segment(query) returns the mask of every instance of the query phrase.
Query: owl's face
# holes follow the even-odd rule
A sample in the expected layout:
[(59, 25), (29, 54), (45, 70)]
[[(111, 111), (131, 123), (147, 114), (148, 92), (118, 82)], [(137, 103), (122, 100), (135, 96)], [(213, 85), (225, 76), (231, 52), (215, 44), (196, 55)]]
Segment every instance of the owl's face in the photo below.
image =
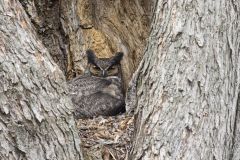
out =
[(110, 58), (97, 58), (95, 54), (92, 50), (87, 50), (86, 52), (88, 60), (88, 66), (90, 74), (99, 77), (116, 76), (118, 76), (119, 75), (121, 71), (120, 70), (120, 61), (122, 60), (123, 54), (122, 52), (117, 52), (116, 55)]

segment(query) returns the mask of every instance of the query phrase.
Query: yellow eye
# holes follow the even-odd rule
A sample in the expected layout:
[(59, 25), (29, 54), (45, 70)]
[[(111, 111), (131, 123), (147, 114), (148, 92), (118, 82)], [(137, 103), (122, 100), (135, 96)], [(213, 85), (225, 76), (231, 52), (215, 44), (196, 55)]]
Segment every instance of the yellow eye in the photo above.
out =
[(114, 76), (118, 74), (118, 67), (117, 66), (113, 66), (109, 68), (108, 69), (108, 75), (110, 76)]
[(97, 70), (101, 70), (99, 67), (95, 66), (93, 66), (93, 69)]
[(116, 66), (113, 66), (108, 69), (108, 70), (112, 70), (116, 69)]
[(93, 65), (91, 65), (90, 68), (90, 73), (95, 76), (101, 76), (101, 68), (97, 66)]

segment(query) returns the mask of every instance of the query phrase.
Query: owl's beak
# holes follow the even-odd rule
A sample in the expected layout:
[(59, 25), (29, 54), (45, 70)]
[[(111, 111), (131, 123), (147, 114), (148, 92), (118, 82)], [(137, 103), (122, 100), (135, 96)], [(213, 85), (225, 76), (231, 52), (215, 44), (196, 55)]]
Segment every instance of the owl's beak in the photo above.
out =
[(104, 69), (102, 72), (102, 76), (105, 77), (107, 76), (107, 73)]

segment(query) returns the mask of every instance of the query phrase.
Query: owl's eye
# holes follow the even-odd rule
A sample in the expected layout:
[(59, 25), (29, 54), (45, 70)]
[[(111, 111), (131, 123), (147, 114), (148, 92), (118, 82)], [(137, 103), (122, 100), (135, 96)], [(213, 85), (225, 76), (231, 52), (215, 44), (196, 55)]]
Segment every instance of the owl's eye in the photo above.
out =
[(112, 70), (116, 69), (116, 66), (110, 66), (112, 67), (108, 68), (108, 70)]
[(97, 70), (102, 70), (97, 66), (93, 66), (94, 69)]

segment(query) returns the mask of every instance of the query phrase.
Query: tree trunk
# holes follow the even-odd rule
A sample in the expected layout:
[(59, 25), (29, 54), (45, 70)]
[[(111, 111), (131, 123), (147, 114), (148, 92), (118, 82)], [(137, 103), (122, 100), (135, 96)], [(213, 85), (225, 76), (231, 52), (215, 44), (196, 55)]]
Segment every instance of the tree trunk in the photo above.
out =
[(240, 112), (239, 103), (240, 61), (240, 2), (224, 0), (218, 1), (203, 1), (199, 0), (191, 1), (184, 1), (174, 0), (166, 1), (158, 0), (155, 7), (150, 36), (144, 57), (140, 67), (137, 79), (137, 97), (136, 120), (136, 130), (133, 149), (130, 159), (152, 159), (173, 159), (216, 160), (239, 159), (240, 147), (239, 143), (240, 131)]
[(31, 159), (35, 160), (52, 159), (64, 159), (68, 160), (82, 159), (80, 147), (80, 140), (75, 126), (75, 122), (72, 115), (72, 104), (67, 94), (67, 89), (65, 79), (63, 74), (57, 65), (53, 61), (46, 49), (38, 38), (33, 27), (31, 25), (30, 19), (28, 18), (21, 5), (17, 0), (1, 0), (0, 3), (0, 137), (1, 141), (0, 148), (0, 159)]

